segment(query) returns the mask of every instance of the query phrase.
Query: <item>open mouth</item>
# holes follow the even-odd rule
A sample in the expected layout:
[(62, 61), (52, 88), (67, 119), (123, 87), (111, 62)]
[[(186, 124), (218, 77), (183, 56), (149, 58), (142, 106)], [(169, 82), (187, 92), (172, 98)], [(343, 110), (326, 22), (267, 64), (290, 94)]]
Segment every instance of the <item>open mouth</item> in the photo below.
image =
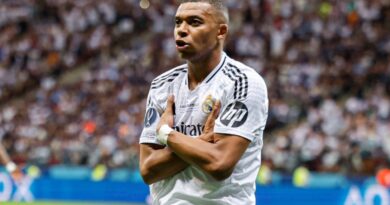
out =
[(177, 47), (184, 47), (188, 45), (188, 43), (185, 43), (187, 42), (181, 40), (177, 40), (176, 43)]

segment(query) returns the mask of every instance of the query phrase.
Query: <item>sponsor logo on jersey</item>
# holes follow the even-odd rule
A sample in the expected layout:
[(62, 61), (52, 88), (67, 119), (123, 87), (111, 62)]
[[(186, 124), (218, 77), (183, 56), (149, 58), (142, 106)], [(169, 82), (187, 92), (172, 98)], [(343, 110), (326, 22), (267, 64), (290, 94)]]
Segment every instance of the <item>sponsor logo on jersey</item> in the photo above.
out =
[(186, 135), (195, 136), (201, 135), (203, 131), (204, 125), (197, 123), (199, 124), (193, 125), (188, 125), (183, 122), (182, 121), (179, 125), (174, 127), (175, 130), (182, 133)]
[(195, 103), (191, 103), (189, 104), (184, 104), (179, 106), (181, 109), (194, 108), (196, 104)]
[(155, 108), (152, 107), (148, 109), (145, 115), (144, 124), (145, 127), (149, 127), (156, 121), (157, 117), (157, 112)]
[(225, 125), (231, 127), (238, 127), (242, 125), (246, 122), (248, 115), (248, 111), (247, 107), (244, 103), (237, 101), (236, 102), (229, 104), (223, 112), (220, 118), (221, 122)]
[(202, 111), (207, 114), (211, 112), (214, 105), (214, 101), (215, 102), (213, 99), (211, 95), (208, 95), (204, 101), (202, 105)]

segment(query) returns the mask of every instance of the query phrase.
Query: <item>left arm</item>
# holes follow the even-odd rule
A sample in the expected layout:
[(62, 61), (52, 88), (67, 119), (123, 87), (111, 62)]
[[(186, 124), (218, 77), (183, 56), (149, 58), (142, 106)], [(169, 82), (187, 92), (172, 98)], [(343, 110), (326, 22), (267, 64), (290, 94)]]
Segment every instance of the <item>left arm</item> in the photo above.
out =
[(214, 133), (214, 143), (194, 139), (176, 131), (172, 131), (169, 135), (167, 142), (172, 151), (176, 153), (181, 158), (188, 163), (200, 167), (204, 171), (210, 174), (214, 178), (218, 180), (223, 180), (229, 177), (232, 173), (235, 166), (247, 148), (250, 143), (250, 141), (244, 138), (234, 135), (223, 135)]
[[(253, 140), (261, 140), (268, 113), (268, 100), (266, 86), (264, 82), (260, 76), (245, 74), (245, 81), (251, 86), (242, 87), (230, 90), (225, 100), (226, 104), (221, 115), (215, 122), (216, 123), (213, 130), (213, 142), (196, 140), (181, 133), (173, 130), (167, 131), (165, 126), (160, 133), (160, 128), (170, 119), (171, 115), (167, 115), (161, 118), (157, 127), (158, 139), (165, 144), (167, 144), (173, 152), (187, 163), (198, 167), (210, 175), (217, 180), (223, 180), (231, 176), (235, 167)], [(243, 90), (236, 96), (235, 90)], [(172, 100), (167, 102), (172, 104)]]

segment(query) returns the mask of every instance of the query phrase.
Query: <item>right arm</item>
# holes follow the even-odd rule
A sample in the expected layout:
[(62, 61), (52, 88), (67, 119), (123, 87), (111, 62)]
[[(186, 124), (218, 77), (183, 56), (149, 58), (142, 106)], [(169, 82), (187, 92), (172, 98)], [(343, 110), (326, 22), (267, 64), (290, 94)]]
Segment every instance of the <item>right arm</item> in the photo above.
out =
[(21, 171), (11, 159), (6, 150), (4, 146), (0, 142), (0, 158), (4, 165), (5, 165), (6, 169), (12, 177), (14, 180), (19, 181), (23, 175), (22, 171)]
[[(189, 164), (176, 155), (170, 148), (155, 144), (140, 144), (140, 171), (144, 181), (148, 184), (152, 184), (156, 182), (175, 175), (183, 170), (189, 166)], [(197, 139), (209, 142), (212, 141), (213, 133), (208, 131), (206, 133), (198, 137)], [(207, 129), (205, 127), (205, 132)], [(210, 122), (207, 124), (210, 125)]]
[(10, 163), (12, 163), (12, 162), (4, 146), (0, 143), (0, 157), (3, 164), (6, 165)]
[[(146, 184), (151, 184), (164, 179), (175, 175), (183, 170), (189, 166), (189, 164), (179, 157), (168, 147), (161, 145), (153, 143), (141, 143), (140, 148), (140, 170), (141, 174)], [(209, 142), (213, 142), (213, 130), (215, 122), (219, 112), (220, 107), (220, 103), (216, 103), (216, 104), (212, 111), (209, 115), (205, 123), (203, 134), (195, 139)], [(173, 124), (173, 107), (168, 108), (161, 117), (162, 118), (166, 118), (168, 123), (172, 128)], [(152, 120), (154, 126), (149, 126), (154, 129), (154, 138), (155, 136), (155, 125), (157, 120)], [(151, 119), (154, 117), (148, 117)], [(165, 112), (168, 110), (170, 112)], [(150, 122), (147, 123), (151, 124)]]
[(169, 148), (154, 144), (140, 144), (140, 168), (141, 174), (146, 184), (151, 184), (164, 179), (172, 176), (178, 173), (188, 167), (188, 163), (185, 162), (170, 150)]
[[(140, 139), (140, 158), (139, 162), (140, 172), (143, 179), (147, 184), (151, 184), (164, 179), (172, 176), (176, 174), (186, 168), (188, 164), (178, 157), (167, 147), (159, 143), (156, 138), (156, 125), (160, 118), (160, 114), (158, 113), (163, 113), (163, 106), (157, 103), (154, 98), (155, 94), (150, 89), (148, 97), (144, 122), (144, 127)], [(173, 119), (170, 119), (171, 126), (173, 126)]]

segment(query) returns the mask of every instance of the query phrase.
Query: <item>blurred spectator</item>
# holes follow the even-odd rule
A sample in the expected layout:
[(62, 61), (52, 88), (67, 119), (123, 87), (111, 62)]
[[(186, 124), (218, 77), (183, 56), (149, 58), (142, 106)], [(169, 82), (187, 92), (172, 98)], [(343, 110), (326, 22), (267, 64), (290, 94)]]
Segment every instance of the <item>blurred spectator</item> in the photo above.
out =
[[(86, 165), (92, 167), (103, 163), (110, 168), (123, 167), (138, 168), (138, 138), (142, 128), (146, 92), (152, 79), (165, 69), (179, 63), (172, 38), (175, 0), (152, 1), (147, 9), (141, 9), (137, 0), (84, 0), (80, 1), (64, 0), (7, 0), (0, 2), (0, 103), (0, 136), (5, 142), (15, 161), (22, 163), (34, 163), (44, 166), (59, 164)], [(337, 1), (333, 0), (284, 0), (234, 1), (228, 0), (228, 4), (231, 11), (231, 23), (229, 41), (226, 46), (228, 54), (254, 67), (266, 80), (269, 88), (270, 104), (269, 120), (266, 131), (263, 160), (273, 169), (289, 173), (303, 165), (311, 171), (340, 172), (352, 175), (373, 175), (379, 168), (389, 166), (390, 160), (390, 79), (390, 64), (389, 60), (390, 44), (390, 2), (386, 0)]]

